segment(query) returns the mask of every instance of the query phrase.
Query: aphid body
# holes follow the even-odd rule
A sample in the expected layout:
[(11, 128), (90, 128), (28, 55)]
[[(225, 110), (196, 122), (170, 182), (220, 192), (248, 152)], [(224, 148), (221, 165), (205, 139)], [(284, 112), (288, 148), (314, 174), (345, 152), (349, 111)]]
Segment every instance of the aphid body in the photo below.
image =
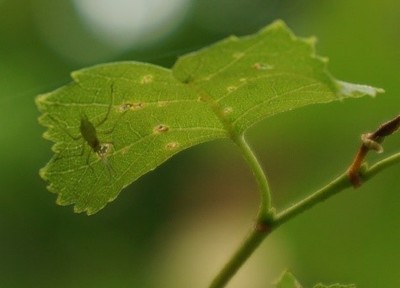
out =
[[(83, 115), (80, 122), (80, 132), (83, 138), (92, 149), (100, 158), (111, 174), (111, 170), (114, 170), (110, 164), (108, 163), (106, 158), (110, 150), (112, 143), (103, 143), (98, 139), (97, 134), (96, 128), (86, 115)], [(88, 157), (91, 156), (89, 152)], [(105, 121), (104, 119), (100, 124)], [(89, 162), (88, 160), (87, 158), (87, 162)]]
[(89, 120), (85, 114), (81, 119), (80, 124), (80, 132), (81, 134), (84, 139), (93, 150), (95, 152), (98, 154), (101, 149), (100, 141), (99, 140), (97, 136), (97, 132), (95, 127), (94, 126)]

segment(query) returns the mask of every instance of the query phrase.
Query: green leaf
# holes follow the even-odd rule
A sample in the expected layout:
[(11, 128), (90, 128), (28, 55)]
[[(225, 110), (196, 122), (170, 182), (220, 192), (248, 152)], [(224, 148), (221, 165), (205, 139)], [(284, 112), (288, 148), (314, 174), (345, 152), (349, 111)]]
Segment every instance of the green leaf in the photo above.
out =
[[(134, 63), (117, 63), (119, 64), (104, 65), (73, 73), (73, 83), (48, 94), (40, 96), (37, 100), (39, 108), (45, 113), (39, 121), (50, 129), (45, 134), (46, 138), (56, 143), (53, 149), (56, 154), (40, 173), (42, 177), (50, 182), (49, 190), (58, 193), (58, 204), (64, 205), (75, 204), (75, 212), (85, 211), (89, 214), (95, 213), (116, 197), (123, 188), (142, 175), (153, 169), (177, 152), (205, 141), (226, 137), (226, 132), (218, 119), (204, 101), (198, 101), (198, 97), (185, 85), (176, 81), (168, 70), (150, 65)], [(84, 113), (95, 127), (98, 140), (102, 143), (113, 143), (109, 154), (102, 160), (83, 139), (79, 127)]]
[(201, 51), (190, 54), (179, 59), (173, 69), (174, 76), (181, 81), (190, 85), (202, 96), (212, 102), (224, 122), (228, 122), (227, 127), (237, 133), (241, 133), (258, 121), (267, 117), (286, 111), (292, 110), (306, 105), (341, 100), (347, 97), (358, 97), (366, 95), (374, 96), (384, 90), (362, 85), (352, 84), (341, 81), (336, 81), (326, 70), (327, 59), (316, 56), (314, 50), (315, 38), (303, 39), (296, 38), (288, 29), (282, 21), (277, 21), (254, 35), (238, 38), (233, 36)]
[(277, 282), (275, 284), (276, 288), (302, 288), (302, 287), (293, 274), (287, 271), (285, 271), (281, 276)]
[(122, 189), (178, 152), (203, 142), (224, 138), (237, 139), (251, 126), (260, 120), (281, 112), (292, 110), (305, 105), (328, 102), (351, 97), (374, 96), (383, 90), (367, 86), (351, 84), (335, 80), (326, 70), (326, 60), (314, 55), (314, 39), (300, 39), (295, 37), (280, 20), (253, 35), (241, 38), (231, 37), (205, 49), (180, 58), (171, 70), (143, 63), (125, 62), (100, 65), (72, 73), (73, 82), (50, 93), (38, 96), (36, 103), (41, 112), (40, 123), (48, 128), (44, 136), (55, 143), (53, 150), (55, 154), (49, 163), (40, 171), (40, 175), (49, 182), (49, 190), (58, 194), (57, 203), (63, 205), (73, 204), (76, 212), (96, 213), (116, 197)]

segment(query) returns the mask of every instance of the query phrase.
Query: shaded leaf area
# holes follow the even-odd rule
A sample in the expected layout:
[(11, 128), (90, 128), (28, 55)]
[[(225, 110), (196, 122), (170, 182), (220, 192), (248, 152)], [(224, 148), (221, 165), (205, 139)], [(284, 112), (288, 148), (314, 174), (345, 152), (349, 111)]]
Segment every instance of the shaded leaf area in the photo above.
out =
[(220, 138), (235, 138), (241, 136), (245, 130), (261, 119), (310, 104), (324, 103), (349, 97), (373, 96), (382, 90), (371, 87), (337, 81), (326, 72), (326, 60), (314, 55), (313, 39), (304, 40), (295, 37), (282, 22), (278, 21), (254, 35), (241, 38), (231, 37), (205, 49), (182, 57), (171, 70), (143, 63), (125, 62), (101, 65), (72, 73), (73, 82), (57, 90), (38, 97), (36, 102), (42, 114), (39, 122), (48, 128), (44, 136), (55, 143), (53, 147), (55, 155), (39, 174), (49, 183), (49, 190), (58, 193), (58, 203), (62, 205), (74, 204), (76, 212), (95, 213), (115, 198), (122, 189), (178, 152), (200, 143)]
[[(283, 273), (279, 279), (275, 284), (275, 288), (301, 288), (303, 287), (297, 280), (293, 274), (287, 271)], [(328, 285), (318, 284), (313, 287), (315, 288), (355, 288), (357, 287), (353, 284), (347, 285), (336, 284)]]

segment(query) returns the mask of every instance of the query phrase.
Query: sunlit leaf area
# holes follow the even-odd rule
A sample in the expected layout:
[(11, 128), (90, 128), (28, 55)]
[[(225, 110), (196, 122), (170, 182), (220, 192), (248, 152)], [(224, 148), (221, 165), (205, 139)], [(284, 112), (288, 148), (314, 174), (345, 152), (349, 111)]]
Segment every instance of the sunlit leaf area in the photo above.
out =
[[(233, 35), (240, 37), (256, 33), (277, 19), (282, 19), (296, 35), (317, 38), (316, 48), (318, 55), (329, 58), (328, 69), (337, 79), (385, 88), (386, 93), (368, 97), (311, 105), (266, 118), (252, 113), (235, 127), (246, 131), (247, 139), (264, 167), (270, 183), (274, 206), (282, 210), (346, 170), (360, 144), (360, 134), (375, 130), (377, 125), (398, 115), (400, 90), (397, 69), (400, 63), (399, 2), (394, 0), (367, 2), (363, 1), (183, 0), (88, 1), (70, 0), (0, 0), (0, 164), (0, 287), (164, 287), (179, 288), (207, 286), (252, 226), (259, 203), (257, 185), (236, 146), (226, 139), (226, 131), (219, 122), (205, 121), (214, 132), (180, 136), (189, 144), (157, 161), (158, 167), (125, 188), (118, 198), (93, 216), (73, 213), (71, 207), (56, 206), (57, 195), (49, 193), (38, 171), (53, 157), (56, 147), (41, 136), (47, 130), (37, 122), (40, 114), (35, 104), (35, 97), (55, 91), (60, 94), (71, 88), (77, 96), (85, 86), (71, 86), (71, 81), (81, 77), (91, 77), (86, 67), (117, 61), (147, 62), (143, 67), (155, 74), (180, 80), (178, 89), (157, 89), (179, 99), (190, 80), (204, 78), (203, 60), (197, 62), (194, 52)], [(316, 284), (353, 283), (360, 287), (400, 287), (398, 266), (400, 237), (398, 212), (400, 208), (398, 175), (400, 170), (398, 166), (386, 171), (356, 190), (347, 190), (287, 223), (271, 234), (227, 286), (231, 288), (250, 287), (259, 288), (274, 287), (283, 271), (290, 270), (305, 288)], [(143, 121), (139, 113), (132, 117), (111, 105), (116, 101), (123, 107), (130, 95), (145, 96), (142, 92), (97, 80), (95, 88), (107, 95), (93, 110), (83, 110), (82, 106), (66, 111), (74, 116), (65, 120), (52, 117), (55, 136), (73, 144), (58, 150), (67, 155), (81, 155), (81, 166), (96, 160), (100, 165), (94, 168), (105, 186), (123, 163), (99, 161), (87, 146), (85, 151), (77, 134), (80, 120), (89, 117), (104, 138), (104, 149), (113, 149), (136, 135), (125, 138), (117, 123), (132, 125), (128, 120)], [(395, 134), (384, 142), (384, 156), (399, 151), (400, 136)], [(155, 155), (132, 155), (139, 158), (137, 171), (152, 170)], [(198, 110), (183, 109), (186, 126), (199, 127), (202, 123), (189, 117)], [(160, 116), (152, 112), (147, 116), (158, 123)], [(154, 126), (152, 132), (163, 132), (166, 126)], [(180, 122), (173, 115), (177, 110), (171, 110), (168, 120)], [(367, 159), (372, 162), (382, 156), (370, 154)], [(161, 147), (176, 148), (171, 140)], [(73, 99), (86, 99), (83, 94)]]

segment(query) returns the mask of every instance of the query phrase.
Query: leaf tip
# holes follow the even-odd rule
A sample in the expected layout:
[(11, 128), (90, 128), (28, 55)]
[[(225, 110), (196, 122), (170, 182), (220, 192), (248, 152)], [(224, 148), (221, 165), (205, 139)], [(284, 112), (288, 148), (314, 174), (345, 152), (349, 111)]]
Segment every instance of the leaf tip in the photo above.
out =
[(91, 216), (97, 213), (100, 209), (93, 210), (91, 209), (86, 209), (86, 211), (85, 211), (87, 216)]
[(85, 209), (77, 206), (78, 205), (74, 205), (73, 208), (74, 213), (79, 214), (85, 211)]
[[(300, 39), (304, 41), (304, 42), (310, 46), (311, 46), (314, 55), (316, 53), (315, 51), (315, 47), (318, 41), (318, 38), (315, 36), (309, 36), (311, 37), (302, 38), (298, 38)], [(319, 56), (318, 58), (322, 59), (320, 60), (324, 59), (325, 60), (322, 60), (327, 62), (328, 58)]]
[(276, 288), (302, 288), (301, 284), (299, 283), (293, 274), (286, 270), (286, 272), (285, 270), (274, 284)]
[(366, 85), (359, 84), (355, 84), (342, 81), (338, 81), (339, 89), (339, 94), (343, 96), (352, 97), (356, 97), (354, 98), (365, 96), (365, 95), (370, 96), (374, 98), (375, 97), (379, 94), (383, 93), (386, 91), (384, 89)]
[(278, 19), (274, 21), (273, 21), (270, 25), (266, 26), (272, 29), (288, 29), (288, 27), (286, 23), (281, 19)]
[(39, 175), (43, 180), (47, 181), (47, 165), (39, 169)]
[(280, 19), (274, 21), (273, 22), (260, 30), (261, 35), (262, 34), (265, 33), (269, 33), (272, 31), (279, 31), (277, 32), (283, 31), (292, 35), (293, 35), (292, 31), (290, 29), (284, 21)]
[(84, 213), (88, 216), (91, 216), (97, 213), (104, 208), (105, 205), (101, 207), (97, 208), (87, 206), (85, 207), (79, 207), (75, 205), (74, 208), (74, 213)]
[(46, 94), (40, 94), (36, 96), (34, 102), (35, 100), (35, 103), (39, 108), (41, 104), (41, 101), (42, 103), (44, 99)]
[(43, 112), (45, 109), (45, 103), (47, 99), (49, 94), (47, 93), (43, 94), (40, 94), (35, 97), (34, 101), (36, 106), (40, 112)]

